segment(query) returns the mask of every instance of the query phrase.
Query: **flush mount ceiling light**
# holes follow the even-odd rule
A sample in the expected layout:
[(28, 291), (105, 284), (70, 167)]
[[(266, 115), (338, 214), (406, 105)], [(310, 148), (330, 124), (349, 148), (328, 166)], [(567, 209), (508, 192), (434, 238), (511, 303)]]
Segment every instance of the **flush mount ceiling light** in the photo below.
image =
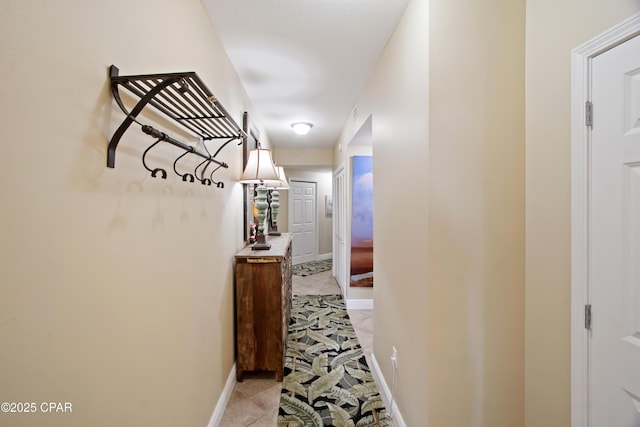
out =
[(292, 123), (291, 126), (296, 134), (301, 135), (306, 135), (310, 131), (313, 126), (313, 124), (306, 122), (295, 122), (297, 123)]

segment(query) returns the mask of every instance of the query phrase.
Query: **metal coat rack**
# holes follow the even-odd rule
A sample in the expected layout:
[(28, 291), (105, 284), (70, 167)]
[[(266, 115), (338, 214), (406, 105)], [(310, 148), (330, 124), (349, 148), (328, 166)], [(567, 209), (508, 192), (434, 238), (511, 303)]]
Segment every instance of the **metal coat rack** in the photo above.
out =
[[(111, 91), (116, 102), (126, 116), (112, 137), (108, 147), (107, 164), (108, 168), (114, 168), (117, 147), (123, 135), (133, 123), (139, 124), (144, 133), (156, 139), (144, 152), (142, 156), (143, 166), (150, 171), (152, 176), (166, 179), (167, 173), (166, 169), (149, 167), (145, 158), (149, 151), (163, 140), (185, 151), (173, 162), (173, 171), (186, 182), (199, 182), (204, 185), (215, 185), (219, 188), (224, 188), (224, 183), (214, 181), (213, 174), (221, 168), (229, 168), (226, 163), (216, 159), (221, 150), (231, 142), (237, 139), (240, 146), (246, 134), (236, 123), (200, 79), (195, 72), (125, 76), (120, 76), (118, 67), (112, 65), (110, 69)], [(203, 151), (197, 149), (193, 146), (182, 142), (151, 126), (140, 123), (138, 116), (148, 104), (202, 140)], [(194, 155), (204, 159), (191, 173), (187, 172), (181, 173), (178, 169), (178, 161), (188, 155)], [(140, 99), (130, 112), (121, 99), (120, 88), (126, 89)], [(225, 140), (212, 155), (204, 141)]]

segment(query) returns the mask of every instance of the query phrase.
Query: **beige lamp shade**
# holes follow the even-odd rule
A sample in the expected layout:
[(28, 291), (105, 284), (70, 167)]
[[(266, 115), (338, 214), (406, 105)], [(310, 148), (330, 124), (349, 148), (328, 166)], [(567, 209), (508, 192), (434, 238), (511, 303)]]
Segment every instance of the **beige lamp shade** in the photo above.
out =
[(285, 190), (289, 189), (289, 185), (284, 171), (284, 167), (280, 166), (276, 166), (276, 171), (278, 175), (278, 180), (273, 180), (264, 181), (264, 183), (269, 189)]
[(275, 169), (277, 169), (278, 175), (280, 179), (280, 184), (276, 188), (280, 190), (288, 190), (289, 186), (287, 178), (285, 174), (284, 167), (280, 166), (279, 166)]
[(280, 179), (274, 166), (270, 150), (261, 148), (250, 150), (248, 161), (244, 171), (239, 181), (246, 184), (258, 184), (267, 181), (279, 181)]

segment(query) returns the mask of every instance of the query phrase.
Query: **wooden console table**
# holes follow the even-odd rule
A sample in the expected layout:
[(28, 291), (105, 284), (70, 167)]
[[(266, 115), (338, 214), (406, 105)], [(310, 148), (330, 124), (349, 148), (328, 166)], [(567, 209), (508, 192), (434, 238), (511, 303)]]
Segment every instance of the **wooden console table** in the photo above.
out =
[(284, 360), (291, 304), (292, 270), (292, 251), (291, 247), (292, 237), (288, 232), (279, 236), (269, 236), (268, 240), (272, 249), (257, 251), (248, 246), (235, 255), (236, 264), (235, 291), (237, 362), (237, 380), (242, 382), (245, 371), (275, 371), (277, 381), (282, 381)]

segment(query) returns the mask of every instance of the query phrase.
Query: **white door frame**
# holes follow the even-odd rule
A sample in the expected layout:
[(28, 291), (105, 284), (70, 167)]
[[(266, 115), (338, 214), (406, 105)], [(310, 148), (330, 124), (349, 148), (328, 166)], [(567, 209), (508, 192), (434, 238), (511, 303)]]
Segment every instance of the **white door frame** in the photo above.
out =
[[(333, 255), (334, 259), (333, 266), (334, 270), (333, 273), (341, 288), (342, 293), (346, 300), (347, 288), (349, 281), (347, 270), (347, 256), (346, 252), (347, 244), (346, 230), (347, 224), (346, 191), (347, 191), (346, 170), (344, 163), (337, 168), (333, 174), (333, 196), (334, 200), (333, 223)], [(342, 248), (338, 249), (339, 241), (338, 243), (336, 236), (339, 232), (343, 237)], [(337, 178), (341, 176), (341, 188), (337, 188)]]
[(588, 233), (589, 219), (589, 205), (590, 155), (591, 133), (585, 123), (585, 107), (587, 102), (591, 100), (591, 61), (596, 56), (640, 34), (640, 12), (625, 20), (611, 29), (573, 50), (572, 55), (572, 174), (572, 231), (571, 304), (571, 393), (572, 398), (571, 419), (572, 427), (589, 427), (588, 410), (588, 377), (589, 359), (588, 346), (589, 334), (584, 325), (585, 306), (590, 300), (589, 294), (588, 271), (589, 237)]

